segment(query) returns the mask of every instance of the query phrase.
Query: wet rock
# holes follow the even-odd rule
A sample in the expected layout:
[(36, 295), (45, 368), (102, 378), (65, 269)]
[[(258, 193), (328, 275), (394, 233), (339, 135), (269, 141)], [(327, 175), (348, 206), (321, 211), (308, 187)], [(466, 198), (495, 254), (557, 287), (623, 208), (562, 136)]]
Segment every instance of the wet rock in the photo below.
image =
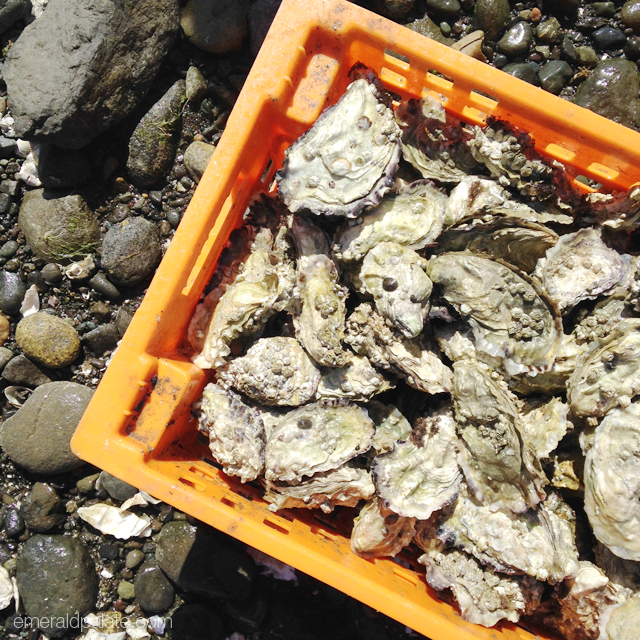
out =
[(536, 29), (536, 36), (542, 43), (552, 44), (558, 41), (561, 31), (561, 23), (554, 17), (553, 17), (540, 23)]
[(259, 631), (260, 627), (266, 618), (268, 613), (268, 603), (259, 592), (242, 601), (227, 601), (225, 604), (225, 610), (229, 616), (233, 619), (239, 629), (242, 633), (249, 634)]
[(0, 257), (7, 258), (7, 259), (13, 257), (19, 248), (20, 245), (14, 240), (9, 240), (3, 244), (0, 248)]
[(608, 26), (604, 26), (592, 32), (592, 37), (599, 48), (606, 50), (623, 48), (626, 42), (626, 36), (619, 30)]
[(35, 474), (62, 474), (85, 464), (70, 451), (70, 440), (93, 394), (93, 390), (77, 383), (62, 381), (45, 384), (38, 387), (14, 416), (4, 422), (0, 436), (0, 445), (8, 456), (18, 465)]
[(185, 83), (185, 89), (187, 100), (191, 102), (196, 102), (202, 99), (206, 95), (208, 88), (207, 82), (199, 69), (194, 66), (190, 66), (187, 72)]
[(0, 4), (0, 33), (2, 33), (19, 20), (25, 18), (29, 17), (31, 10), (31, 3), (27, 0), (6, 0)]
[(625, 25), (636, 30), (640, 30), (640, 0), (629, 0), (623, 5), (620, 16)]
[(605, 17), (613, 17), (616, 10), (614, 2), (608, 1), (610, 2), (593, 2), (592, 7), (595, 15)]
[(7, 363), (2, 372), (2, 378), (12, 384), (34, 388), (51, 382), (49, 376), (25, 356), (22, 353), (13, 358)]
[(526, 62), (524, 63), (513, 63), (505, 65), (501, 70), (506, 73), (534, 85), (538, 86), (538, 67), (533, 63)]
[(640, 58), (640, 37), (635, 36), (629, 38), (625, 46), (625, 54), (628, 59), (636, 61)]
[(34, 484), (31, 491), (23, 502), (20, 508), (20, 513), (28, 527), (34, 531), (42, 533), (50, 530), (50, 529), (63, 523), (65, 519), (65, 515), (60, 512), (61, 502), (56, 492), (50, 485), (38, 482)]
[(575, 95), (576, 104), (588, 108), (601, 115), (629, 127), (636, 127), (640, 122), (640, 113), (638, 95), (640, 87), (640, 73), (636, 64), (628, 60), (620, 59), (601, 61), (590, 77), (581, 84)]
[(114, 324), (103, 324), (83, 336), (83, 342), (89, 351), (95, 355), (101, 356), (108, 351), (113, 351), (116, 347), (120, 337)]
[(55, 637), (64, 635), (66, 629), (56, 626), (60, 620), (69, 620), (78, 615), (83, 616), (92, 611), (95, 606), (98, 593), (98, 582), (93, 562), (89, 554), (81, 542), (75, 538), (57, 535), (35, 535), (24, 544), (17, 565), (16, 577), (21, 598), (26, 614), (31, 617), (37, 617), (40, 621), (40, 629), (47, 635)]
[(174, 588), (158, 566), (154, 563), (145, 563), (137, 572), (134, 583), (135, 595), (137, 602), (144, 611), (148, 613), (160, 613), (165, 611), (172, 606), (175, 598), (175, 593)]
[(18, 224), (25, 235), (27, 242), (38, 258), (51, 262), (67, 263), (95, 252), (100, 239), (100, 228), (98, 220), (80, 195), (58, 197), (53, 193), (39, 188), (25, 194), (19, 213)]
[(184, 154), (184, 165), (188, 173), (195, 181), (199, 182), (215, 150), (215, 146), (204, 142), (195, 141), (188, 146)]
[(484, 31), (487, 39), (494, 42), (498, 40), (504, 31), (506, 23), (509, 18), (511, 9), (508, 0), (477, 0), (475, 9), (474, 22), (477, 28)]
[(127, 169), (132, 181), (139, 187), (151, 186), (164, 178), (170, 169), (174, 160), (181, 124), (182, 107), (186, 99), (185, 90), (185, 80), (178, 80), (143, 117), (135, 129), (129, 143), (129, 156), (127, 162)]
[(2, 371), (10, 360), (13, 358), (13, 352), (9, 349), (5, 347), (0, 347), (0, 371)]
[[(7, 213), (10, 209), (12, 204), (12, 200), (10, 196), (4, 193), (0, 193), (0, 213)], [(0, 158), (2, 157), (1, 150), (0, 146)], [(0, 144), (1, 146), (1, 141)]]
[(373, 0), (373, 9), (384, 16), (399, 21), (404, 19), (414, 6), (416, 0)]
[(44, 278), (46, 283), (51, 285), (59, 283), (62, 280), (63, 276), (62, 272), (58, 266), (54, 263), (49, 263), (44, 266), (41, 272)]
[(125, 566), (129, 569), (133, 569), (142, 563), (145, 557), (143, 552), (137, 549), (132, 549), (134, 550), (129, 551), (125, 559)]
[(118, 311), (116, 315), (115, 321), (115, 325), (117, 329), (120, 336), (122, 337), (125, 333), (133, 317), (133, 316), (126, 308), (122, 307)]
[(272, 22), (280, 5), (281, 0), (258, 0), (252, 4), (251, 9), (248, 15), (248, 26), (250, 42), (250, 52), (255, 58), (264, 40)]
[(452, 48), (459, 51), (464, 54), (481, 61), (482, 62), (486, 62), (486, 58), (483, 52), (484, 33), (480, 30), (476, 30), (460, 39), (452, 45)]
[(113, 0), (88, 0), (80, 4), (73, 0), (60, 0), (51, 4), (41, 17), (24, 30), (9, 52), (3, 71), (3, 77), (6, 81), (16, 135), (21, 138), (45, 140), (67, 149), (79, 149), (133, 110), (147, 92), (178, 31), (178, 0), (142, 0), (124, 3)]
[(540, 68), (538, 75), (542, 88), (551, 93), (558, 95), (566, 83), (572, 77), (573, 72), (569, 64), (565, 61), (556, 60), (548, 62)]
[(410, 23), (404, 26), (410, 29), (443, 44), (450, 46), (454, 43), (454, 40), (444, 37), (440, 28), (427, 14), (423, 18)]
[(135, 591), (133, 583), (123, 580), (118, 585), (117, 591), (119, 596), (122, 600), (133, 600), (135, 597)]
[(58, 148), (52, 145), (42, 145), (38, 158), (38, 175), (43, 187), (53, 189), (74, 187), (85, 183), (91, 175), (91, 164), (87, 154), (82, 151), (72, 151)]
[(61, 319), (46, 312), (38, 312), (22, 319), (16, 327), (16, 341), (19, 347), (29, 358), (46, 367), (56, 369), (70, 365), (79, 356), (81, 347), (80, 338), (76, 330), (68, 323)]
[(138, 491), (135, 487), (119, 479), (112, 475), (105, 472), (102, 472), (99, 479), (100, 485), (109, 495), (113, 499), (123, 502), (134, 496)]
[(584, 46), (580, 46), (574, 48), (575, 54), (575, 59), (577, 63), (581, 66), (592, 67), (596, 65), (598, 61), (598, 55), (592, 47)]
[(427, 8), (437, 13), (447, 16), (454, 16), (458, 14), (461, 8), (458, 0), (427, 0)]
[(222, 632), (222, 621), (210, 611), (198, 605), (190, 604), (186, 604), (181, 606), (173, 613), (169, 630), (171, 640), (219, 640), (223, 637)]
[(11, 329), (9, 320), (4, 315), (0, 314), (0, 346), (4, 344), (10, 334)]
[(225, 53), (239, 49), (244, 38), (247, 28), (245, 3), (234, 0), (189, 0), (182, 13), (180, 24), (186, 36), (196, 47), (212, 53)]
[(111, 280), (117, 285), (132, 286), (146, 279), (154, 272), (162, 257), (159, 232), (154, 224), (142, 218), (131, 218), (111, 227), (105, 236), (102, 247), (102, 265)]
[(498, 43), (498, 49), (504, 54), (510, 57), (524, 56), (528, 51), (533, 39), (533, 31), (531, 25), (524, 21), (516, 24), (507, 31)]
[(19, 313), (27, 288), (25, 284), (18, 274), (7, 271), (0, 271), (0, 310), (5, 313), (11, 315)]
[(115, 544), (106, 543), (99, 546), (98, 552), (101, 558), (109, 560), (115, 560), (119, 555), (119, 547)]
[(77, 481), (76, 486), (77, 490), (82, 494), (89, 494), (95, 490), (96, 483), (100, 475), (96, 473), (85, 477)]
[(250, 594), (253, 574), (253, 563), (249, 556), (240, 550), (221, 534), (203, 525), (196, 527), (184, 521), (173, 521), (165, 524), (157, 538), (156, 559), (160, 567), (173, 582), (185, 591), (207, 597), (215, 597), (229, 599), (244, 599)]
[(25, 523), (17, 508), (13, 507), (9, 507), (6, 511), (3, 520), (3, 529), (7, 538), (16, 538), (24, 532), (25, 528)]
[(117, 301), (121, 299), (121, 295), (118, 289), (107, 278), (103, 272), (99, 272), (89, 280), (89, 285), (96, 291), (101, 294), (107, 299), (113, 301)]
[(572, 62), (577, 62), (577, 55), (576, 48), (570, 38), (565, 36), (562, 41), (560, 49), (563, 56)]

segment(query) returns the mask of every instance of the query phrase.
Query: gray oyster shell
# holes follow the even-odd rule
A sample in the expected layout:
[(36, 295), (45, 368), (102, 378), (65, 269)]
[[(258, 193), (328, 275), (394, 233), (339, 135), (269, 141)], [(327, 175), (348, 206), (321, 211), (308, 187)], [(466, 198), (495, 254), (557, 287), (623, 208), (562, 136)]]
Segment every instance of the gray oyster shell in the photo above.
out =
[(387, 556), (392, 558), (411, 542), (415, 534), (415, 518), (405, 518), (398, 515), (384, 506), (384, 502), (378, 498), (366, 504), (355, 519), (351, 537), (351, 549), (356, 555), (366, 558)]
[(607, 338), (614, 330), (619, 325), (622, 320), (630, 316), (625, 300), (617, 298), (607, 298), (596, 304), (592, 311), (585, 315), (575, 327), (572, 334), (577, 344), (584, 345), (584, 352), (591, 343), (597, 340), (601, 340)]
[(260, 411), (244, 403), (239, 395), (231, 391), (222, 389), (210, 382), (205, 388), (201, 399), (195, 408), (198, 413), (199, 430), (209, 436), (211, 452), (215, 460), (220, 464), (227, 475), (240, 477), (241, 482), (253, 481), (264, 471), (265, 451), (265, 433)]
[(596, 430), (592, 447), (586, 453), (584, 476), (585, 491), (584, 504), (588, 518), (596, 538), (620, 558), (639, 561), (640, 555), (640, 405), (633, 404), (625, 409), (616, 409), (606, 416)]
[(557, 447), (559, 443), (569, 430), (573, 429), (573, 425), (568, 418), (569, 406), (556, 396), (549, 398), (538, 397), (529, 399), (525, 402), (520, 412), (520, 422), (524, 440), (533, 451), (535, 456), (539, 460), (547, 458)]
[(538, 265), (536, 272), (549, 295), (563, 313), (569, 311), (582, 300), (593, 299), (610, 291), (628, 276), (630, 269), (630, 259), (609, 248), (601, 239), (601, 229), (588, 228), (562, 236), (553, 248), (549, 249), (544, 260)]
[(628, 318), (620, 322), (615, 329), (605, 339), (594, 342), (586, 353), (579, 359), (574, 372), (567, 382), (567, 400), (574, 414), (585, 417), (593, 421), (598, 417), (602, 417), (617, 406), (628, 406), (632, 398), (640, 392), (640, 320)]
[(378, 456), (373, 461), (372, 472), (378, 495), (383, 500), (386, 507), (403, 517), (413, 517), (423, 520), (428, 519), (432, 513), (451, 503), (457, 497), (462, 476), (457, 460), (458, 440), (456, 433), (456, 424), (450, 411), (443, 411), (430, 417), (419, 419), (407, 441), (397, 443), (392, 451)]
[(352, 356), (349, 362), (342, 368), (323, 368), (316, 395), (317, 399), (330, 398), (345, 398), (355, 401), (366, 401), (375, 395), (393, 388), (395, 385), (379, 373), (365, 356)]
[(318, 255), (325, 255), (330, 257), (331, 253), (331, 241), (328, 235), (311, 220), (303, 216), (292, 216), (290, 222), (292, 234), (296, 251), (298, 269), (303, 270), (306, 266), (309, 258)]
[(441, 233), (447, 196), (438, 190), (429, 181), (416, 181), (404, 187), (396, 194), (390, 194), (374, 209), (370, 211), (355, 223), (351, 220), (339, 228), (334, 239), (333, 251), (337, 260), (346, 263), (359, 261), (374, 247), (383, 242), (394, 242), (413, 250), (418, 250), (433, 242)]
[(484, 364), (471, 360), (462, 360), (454, 363), (454, 387), (452, 392), (459, 435), (462, 443), (459, 460), (471, 492), (483, 505), (509, 509), (518, 514), (537, 504), (546, 497), (542, 488), (547, 481), (533, 453), (523, 440), (516, 398), (508, 391), (503, 381)]
[(553, 584), (576, 575), (579, 569), (577, 549), (575, 543), (575, 517), (573, 511), (555, 494), (550, 494), (545, 501), (539, 504), (537, 509), (518, 514), (503, 510), (497, 510), (482, 505), (461, 493), (452, 512), (438, 520), (437, 537), (445, 543), (462, 549), (498, 571), (509, 573), (522, 573)]
[(378, 401), (372, 400), (366, 404), (369, 415), (374, 422), (375, 428), (375, 432), (372, 444), (372, 449), (379, 454), (385, 453), (393, 450), (396, 442), (406, 440), (412, 431), (412, 427), (408, 421), (394, 405), (386, 405)]
[(360, 279), (366, 292), (373, 296), (378, 312), (392, 325), (399, 329), (406, 338), (414, 338), (421, 333), (429, 312), (431, 293), (434, 285), (426, 274), (427, 261), (413, 251), (393, 242), (382, 242), (368, 252), (364, 259), (360, 272)]
[(534, 284), (502, 263), (463, 252), (454, 252), (435, 256), (430, 259), (427, 273), (433, 282), (441, 286), (443, 296), (470, 325), (474, 333), (476, 348), (494, 357), (501, 357), (508, 372), (512, 375), (519, 373), (542, 371), (550, 368), (561, 339), (562, 325), (552, 306)]
[(376, 87), (363, 78), (352, 82), (336, 104), (324, 110), (311, 129), (293, 143), (286, 151), (282, 169), (276, 173), (279, 196), (292, 213), (307, 209), (316, 214), (357, 216), (363, 209), (377, 205), (393, 183), (401, 152), (401, 132), (395, 121), (393, 111), (379, 100)]
[(345, 340), (358, 355), (366, 355), (374, 365), (383, 369), (390, 369), (406, 379), (408, 384), (422, 391), (433, 394), (447, 392), (451, 389), (452, 376), (451, 371), (440, 359), (424, 333), (417, 338), (411, 340), (404, 338), (387, 326), (383, 318), (372, 307), (369, 303), (363, 303), (357, 307), (347, 320), (347, 334)]
[(280, 337), (260, 338), (252, 345), (244, 356), (236, 358), (218, 370), (220, 386), (233, 388), (259, 403), (270, 406), (300, 406), (313, 398), (317, 390), (321, 375), (320, 371), (295, 338)]
[(374, 436), (374, 426), (366, 411), (355, 404), (347, 403), (332, 406), (322, 402), (301, 407), (286, 414), (282, 420), (273, 430), (267, 442), (265, 456), (265, 476), (268, 481), (292, 482), (300, 480), (304, 477), (336, 469), (351, 459), (369, 450)]
[(331, 513), (336, 506), (355, 507), (361, 499), (370, 500), (375, 494), (375, 487), (368, 471), (346, 465), (336, 470), (316, 474), (309, 479), (295, 484), (290, 484), (266, 481), (266, 491), (263, 498), (269, 503), (269, 510), (274, 511), (287, 508), (301, 508), (314, 509), (319, 508), (325, 513)]

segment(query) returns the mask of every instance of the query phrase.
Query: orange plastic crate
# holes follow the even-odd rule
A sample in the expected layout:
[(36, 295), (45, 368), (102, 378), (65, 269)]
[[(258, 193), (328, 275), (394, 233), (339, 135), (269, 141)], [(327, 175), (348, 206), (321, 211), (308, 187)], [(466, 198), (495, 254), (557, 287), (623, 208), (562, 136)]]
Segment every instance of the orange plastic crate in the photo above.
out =
[(552, 631), (531, 633), (509, 623), (487, 629), (465, 622), (454, 607), (441, 601), (425, 582), (423, 570), (410, 550), (400, 553), (400, 562), (389, 559), (364, 560), (352, 554), (349, 547), (351, 513), (328, 516), (314, 510), (269, 512), (258, 487), (225, 477), (210, 460), (208, 448), (196, 442), (196, 424), (190, 413), (190, 406), (199, 396), (210, 375), (192, 364), (182, 348), (189, 320), (232, 229), (240, 225), (248, 201), (254, 193), (268, 189), (286, 148), (311, 126), (323, 109), (344, 93), (352, 65), (358, 61), (374, 68), (388, 89), (405, 99), (430, 93), (441, 98), (446, 108), (467, 123), (482, 124), (489, 114), (504, 119), (532, 135), (539, 151), (564, 163), (571, 178), (588, 177), (603, 185), (604, 190), (626, 190), (640, 177), (640, 135), (343, 0), (284, 0), (232, 113), (212, 159), (145, 298), (110, 365), (72, 440), (72, 448), (78, 456), (189, 514), (345, 592), (434, 640), (526, 640), (554, 638)]

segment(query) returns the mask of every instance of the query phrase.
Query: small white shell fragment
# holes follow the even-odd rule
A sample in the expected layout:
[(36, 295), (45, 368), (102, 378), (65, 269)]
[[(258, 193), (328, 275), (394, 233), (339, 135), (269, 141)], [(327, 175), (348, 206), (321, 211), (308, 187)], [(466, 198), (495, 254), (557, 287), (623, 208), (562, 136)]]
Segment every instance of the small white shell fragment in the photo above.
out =
[(40, 307), (40, 302), (38, 292), (36, 285), (31, 285), (27, 290), (20, 308), (20, 312), (23, 317), (27, 317), (39, 311)]
[(246, 551), (253, 559), (263, 575), (272, 576), (277, 580), (297, 582), (297, 577), (294, 568), (289, 565), (274, 558), (258, 550), (253, 547), (247, 546)]
[(148, 631), (148, 626), (149, 622), (148, 619), (142, 617), (137, 619), (127, 618), (124, 624), (127, 634), (131, 640), (144, 640), (147, 638), (151, 637)]
[(80, 507), (77, 511), (78, 515), (92, 526), (104, 534), (112, 535), (117, 538), (125, 540), (134, 537), (146, 537), (151, 535), (151, 519), (145, 514), (139, 516), (131, 512), (123, 512), (117, 507), (100, 503), (85, 507)]
[(95, 269), (95, 263), (92, 256), (86, 256), (83, 260), (71, 263), (67, 266), (63, 266), (62, 269), (66, 277), (72, 280), (82, 280), (90, 277)]
[(9, 573), (5, 567), (0, 566), (0, 610), (4, 610), (10, 605), (14, 595), (14, 588)]

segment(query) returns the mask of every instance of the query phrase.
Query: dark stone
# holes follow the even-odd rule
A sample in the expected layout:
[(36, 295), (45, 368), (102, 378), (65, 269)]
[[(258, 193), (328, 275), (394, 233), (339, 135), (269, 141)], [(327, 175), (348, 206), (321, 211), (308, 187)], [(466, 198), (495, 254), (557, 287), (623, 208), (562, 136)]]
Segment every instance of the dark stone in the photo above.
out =
[(31, 2), (28, 0), (5, 0), (1, 3), (0, 14), (0, 33), (2, 33), (19, 20), (28, 17), (31, 11)]
[(577, 62), (577, 56), (576, 49), (570, 38), (566, 37), (562, 40), (561, 49), (561, 54), (571, 62)]
[(565, 61), (549, 61), (540, 68), (538, 75), (542, 88), (551, 93), (558, 95), (566, 83), (572, 76), (573, 72), (569, 64)]
[(553, 13), (560, 16), (568, 16), (572, 14), (577, 11), (581, 4), (581, 0), (555, 0), (549, 7)]
[(626, 43), (626, 36), (620, 30), (607, 26), (603, 26), (592, 33), (592, 37), (599, 48), (607, 50), (623, 48)]
[(498, 43), (498, 49), (504, 54), (511, 57), (524, 56), (529, 50), (533, 37), (533, 31), (531, 25), (523, 21), (516, 24), (507, 31)]
[(621, 12), (621, 18), (625, 25), (635, 30), (640, 30), (640, 0), (628, 0), (623, 6)]
[(109, 495), (113, 499), (123, 502), (133, 497), (138, 491), (135, 487), (119, 479), (112, 475), (105, 472), (102, 472), (99, 479), (100, 485)]
[(625, 54), (628, 59), (636, 61), (640, 58), (640, 37), (636, 36), (628, 38), (625, 48)]
[(107, 352), (115, 349), (120, 338), (116, 327), (112, 324), (103, 324), (83, 336), (83, 341), (86, 347), (95, 355), (100, 356)]
[(554, 17), (552, 17), (540, 23), (536, 29), (536, 36), (540, 41), (548, 44), (552, 44), (558, 41), (561, 31), (561, 23)]
[(13, 352), (9, 349), (5, 347), (0, 347), (0, 371), (2, 371), (10, 360), (13, 358)]
[(203, 525), (196, 527), (185, 522), (175, 521), (165, 524), (157, 538), (156, 558), (160, 567), (173, 582), (187, 592), (204, 596), (238, 600), (247, 598), (251, 590), (253, 574), (253, 562), (247, 554), (240, 550), (221, 534)]
[(63, 278), (62, 272), (58, 266), (54, 263), (49, 263), (44, 266), (42, 270), (42, 274), (45, 280), (49, 284), (56, 284), (60, 282)]
[(49, 376), (23, 354), (19, 354), (10, 360), (3, 369), (2, 377), (13, 385), (26, 386), (32, 388), (51, 382)]
[(506, 73), (534, 85), (538, 86), (538, 68), (534, 63), (526, 62), (524, 63), (513, 63), (505, 65), (501, 70)]
[(129, 143), (129, 156), (127, 162), (127, 169), (132, 180), (139, 187), (151, 186), (164, 178), (171, 168), (175, 155), (180, 132), (182, 107), (186, 99), (185, 80), (178, 80), (141, 120), (134, 131)]
[(6, 314), (11, 315), (18, 314), (26, 292), (26, 285), (18, 274), (6, 271), (0, 271), (0, 310)]
[(210, 611), (198, 605), (190, 604), (180, 606), (174, 613), (171, 618), (171, 625), (167, 627), (171, 640), (220, 640), (222, 637), (222, 621)]
[(7, 159), (13, 157), (15, 154), (16, 146), (16, 142), (14, 139), (8, 138), (4, 136), (0, 136), (0, 158), (4, 158)]
[(175, 597), (175, 592), (173, 587), (162, 571), (154, 562), (143, 564), (138, 571), (134, 581), (134, 585), (136, 601), (145, 612), (155, 614), (164, 612), (173, 605)]
[(6, 511), (3, 520), (3, 527), (5, 534), (8, 538), (15, 538), (24, 532), (25, 528), (25, 524), (24, 520), (17, 509), (10, 506)]
[(122, 307), (118, 311), (116, 315), (115, 321), (115, 325), (117, 329), (120, 336), (122, 337), (125, 333), (133, 317), (133, 316), (126, 308)]
[(104, 272), (99, 272), (88, 281), (90, 286), (96, 291), (101, 294), (107, 299), (113, 301), (118, 301), (121, 299), (121, 295), (117, 288), (107, 278)]
[(115, 560), (119, 555), (119, 548), (116, 544), (107, 543), (100, 545), (98, 551), (101, 557), (108, 560)]
[(428, 9), (442, 15), (449, 16), (456, 16), (460, 11), (461, 7), (458, 0), (427, 0), (427, 9)]
[(61, 502), (55, 490), (49, 485), (42, 483), (35, 483), (31, 491), (21, 505), (20, 512), (27, 526), (33, 530), (42, 533), (47, 531), (54, 527), (63, 523), (65, 519), (65, 515), (60, 512), (61, 506)]
[(505, 30), (506, 23), (509, 18), (511, 10), (508, 0), (477, 0), (475, 9), (474, 22), (476, 28), (484, 31), (486, 37), (488, 41), (496, 42)]
[(593, 2), (592, 7), (595, 15), (605, 17), (613, 17), (616, 10), (614, 2)]
[(41, 17), (26, 27), (8, 54), (3, 73), (15, 122), (14, 127), (18, 137), (47, 141), (67, 149), (79, 149), (134, 109), (147, 92), (178, 31), (179, 17), (178, 0), (139, 0), (135, 2), (118, 2), (114, 0), (87, 0), (79, 4), (76, 0), (57, 0), (50, 4)]
[(129, 219), (111, 227), (103, 239), (101, 264), (110, 279), (117, 285), (132, 286), (144, 280), (153, 274), (162, 257), (160, 237), (157, 227), (150, 221), (138, 217)]
[[(181, 15), (181, 26), (187, 38), (197, 47), (211, 53), (220, 54), (240, 49), (247, 29), (246, 16), (248, 7), (244, 3), (225, 0), (189, 0)], [(390, 0), (391, 2), (400, 3), (414, 2), (414, 0)]]
[(45, 145), (38, 156), (38, 176), (42, 183), (43, 187), (52, 189), (73, 187), (85, 183), (91, 175), (91, 164), (87, 154), (82, 151), (72, 151), (56, 147), (52, 145)]
[(250, 634), (259, 630), (269, 611), (267, 602), (260, 593), (241, 601), (227, 601), (225, 604), (225, 609), (227, 613), (234, 621), (240, 632), (246, 634)]
[(0, 193), (0, 213), (7, 213), (12, 205), (12, 200), (10, 195), (4, 193)]
[(263, 42), (280, 5), (282, 0), (258, 0), (252, 4), (251, 9), (248, 14), (248, 27), (250, 39), (250, 49), (252, 56), (256, 56)]
[(0, 444), (6, 453), (15, 463), (36, 474), (53, 474), (64, 473), (85, 464), (70, 451), (70, 440), (93, 394), (93, 390), (80, 384), (65, 381), (48, 383), (38, 387), (14, 416), (8, 419), (3, 425), (0, 434)]
[[(64, 635), (66, 629), (56, 626), (57, 619), (69, 620), (77, 615), (83, 616), (94, 610), (98, 593), (98, 582), (93, 562), (89, 554), (80, 541), (76, 538), (57, 535), (35, 535), (24, 544), (17, 565), (16, 576), (20, 595), (26, 614), (31, 617), (39, 618), (41, 631), (52, 637)], [(54, 624), (50, 625), (50, 619), (54, 617)]]
[(14, 240), (9, 240), (3, 244), (0, 248), (0, 257), (9, 258), (13, 257), (19, 248), (20, 245)]

